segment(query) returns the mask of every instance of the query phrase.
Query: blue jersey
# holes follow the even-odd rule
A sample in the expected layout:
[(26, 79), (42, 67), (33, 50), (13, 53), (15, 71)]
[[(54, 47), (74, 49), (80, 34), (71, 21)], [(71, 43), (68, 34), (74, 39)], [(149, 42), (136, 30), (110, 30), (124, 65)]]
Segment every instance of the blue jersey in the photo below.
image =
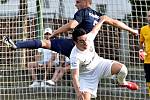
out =
[(80, 10), (76, 12), (74, 16), (74, 20), (75, 20), (80, 24), (75, 28), (82, 28), (88, 33), (92, 30), (94, 26), (98, 23), (100, 16), (104, 15), (102, 14), (97, 12), (89, 7), (87, 8), (85, 8)]
[[(74, 16), (74, 20), (75, 20), (80, 24), (75, 28), (82, 28), (88, 33), (92, 30), (94, 26), (98, 23), (100, 16), (104, 15), (100, 13), (99, 13), (94, 10), (93, 10), (89, 7), (87, 8), (85, 8), (80, 10), (76, 12)], [(75, 44), (74, 43), (72, 39), (52, 39), (51, 42), (51, 50), (52, 50), (59, 53), (64, 55), (68, 57), (70, 56), (72, 48), (73, 48)]]

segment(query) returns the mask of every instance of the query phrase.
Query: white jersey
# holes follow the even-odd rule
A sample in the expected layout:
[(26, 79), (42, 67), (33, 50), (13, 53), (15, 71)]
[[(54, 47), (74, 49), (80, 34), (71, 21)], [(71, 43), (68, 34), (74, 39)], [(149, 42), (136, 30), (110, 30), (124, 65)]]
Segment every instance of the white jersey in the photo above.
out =
[(75, 69), (79, 68), (79, 72), (80, 74), (89, 73), (87, 72), (91, 71), (96, 68), (97, 65), (103, 60), (100, 60), (104, 58), (99, 57), (97, 53), (95, 51), (94, 42), (93, 42), (95, 38), (95, 35), (97, 34), (89, 33), (88, 32), (87, 38), (89, 42), (90, 43), (88, 48), (84, 51), (80, 51), (76, 46), (74, 46), (71, 52), (70, 58), (71, 68), (71, 69)]

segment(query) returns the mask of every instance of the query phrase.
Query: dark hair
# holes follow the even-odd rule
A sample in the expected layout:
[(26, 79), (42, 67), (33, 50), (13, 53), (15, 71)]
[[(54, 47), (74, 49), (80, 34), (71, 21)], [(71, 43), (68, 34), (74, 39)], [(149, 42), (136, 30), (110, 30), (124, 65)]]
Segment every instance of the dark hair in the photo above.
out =
[(72, 34), (72, 37), (73, 41), (77, 41), (77, 39), (78, 37), (83, 35), (87, 33), (86, 32), (83, 28), (77, 28), (79, 29), (75, 29)]

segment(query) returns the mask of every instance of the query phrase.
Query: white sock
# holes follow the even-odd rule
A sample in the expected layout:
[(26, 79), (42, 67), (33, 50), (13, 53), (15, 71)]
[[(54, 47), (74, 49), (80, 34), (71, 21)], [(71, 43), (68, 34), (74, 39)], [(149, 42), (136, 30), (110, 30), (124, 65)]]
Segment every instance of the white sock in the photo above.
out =
[(117, 79), (119, 84), (124, 84), (124, 85), (129, 83), (126, 82), (126, 78), (128, 71), (125, 65), (123, 65), (121, 69), (120, 70), (120, 71), (117, 75)]

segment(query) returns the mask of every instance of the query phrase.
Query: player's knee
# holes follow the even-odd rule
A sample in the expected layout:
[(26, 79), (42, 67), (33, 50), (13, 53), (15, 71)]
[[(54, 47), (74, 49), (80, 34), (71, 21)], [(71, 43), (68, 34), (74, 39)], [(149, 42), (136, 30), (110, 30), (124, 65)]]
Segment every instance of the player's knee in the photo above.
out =
[(127, 76), (128, 71), (125, 65), (123, 64), (118, 74), (119, 75), (123, 75)]
[(124, 82), (127, 75), (128, 71), (125, 65), (122, 65), (122, 66), (118, 74), (117, 75), (118, 81), (119, 83), (123, 83)]
[(125, 66), (127, 65), (122, 64), (122, 66), (121, 70), (122, 70), (127, 73), (128, 71), (127, 67)]
[(51, 44), (50, 40), (43, 40), (42, 43), (42, 47), (47, 48), (45, 49), (50, 49), (51, 45)]

